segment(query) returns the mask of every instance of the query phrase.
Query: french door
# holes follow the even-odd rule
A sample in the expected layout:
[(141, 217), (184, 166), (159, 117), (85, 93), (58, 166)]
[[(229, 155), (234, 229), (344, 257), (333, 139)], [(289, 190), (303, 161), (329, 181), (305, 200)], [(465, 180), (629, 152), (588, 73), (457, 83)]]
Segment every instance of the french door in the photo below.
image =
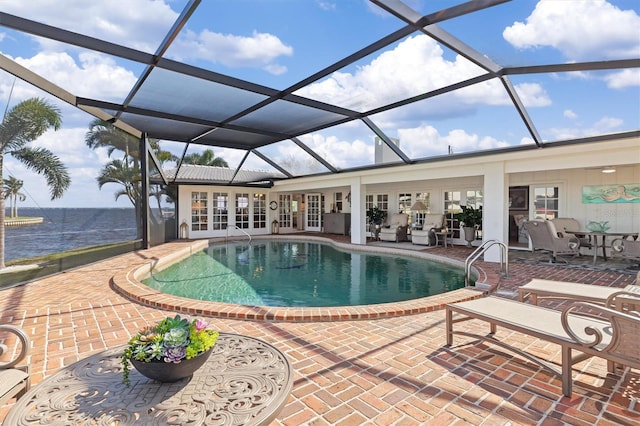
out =
[(321, 194), (317, 193), (310, 193), (306, 195), (306, 207), (305, 230), (310, 231), (316, 231), (320, 233), (322, 225), (322, 204), (321, 206), (322, 199)]

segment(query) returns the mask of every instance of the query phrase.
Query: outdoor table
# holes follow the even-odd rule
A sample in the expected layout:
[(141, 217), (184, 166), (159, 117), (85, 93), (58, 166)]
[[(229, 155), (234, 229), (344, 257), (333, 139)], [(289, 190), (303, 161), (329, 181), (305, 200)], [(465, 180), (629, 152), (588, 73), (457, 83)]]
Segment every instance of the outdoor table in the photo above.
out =
[(435, 234), (436, 240), (435, 245), (437, 246), (441, 241), (443, 245), (446, 249), (448, 246), (448, 241), (452, 236), (452, 231), (448, 230), (443, 230), (439, 231), (434, 231), (434, 236)]
[(190, 377), (173, 383), (161, 383), (145, 377), (132, 368), (130, 372), (130, 388), (122, 383), (121, 355), (125, 345), (104, 351), (79, 361), (61, 370), (34, 387), (18, 400), (5, 419), (7, 425), (55, 424), (60, 425), (86, 424), (151, 425), (174, 424), (191, 425), (265, 425), (273, 421), (284, 406), (292, 387), (292, 370), (284, 354), (264, 341), (243, 335), (221, 333), (207, 362)]
[[(608, 247), (606, 244), (606, 236), (614, 236), (623, 238), (627, 238), (630, 236), (635, 236), (639, 233), (611, 232), (581, 231), (565, 231), (566, 233), (575, 235), (580, 236), (584, 235), (589, 237), (590, 240), (593, 245), (593, 265), (595, 265), (597, 260), (597, 255), (598, 247), (602, 247), (602, 256), (604, 261), (608, 261), (607, 260), (606, 248)], [(599, 243), (598, 237), (601, 237), (601, 243)]]

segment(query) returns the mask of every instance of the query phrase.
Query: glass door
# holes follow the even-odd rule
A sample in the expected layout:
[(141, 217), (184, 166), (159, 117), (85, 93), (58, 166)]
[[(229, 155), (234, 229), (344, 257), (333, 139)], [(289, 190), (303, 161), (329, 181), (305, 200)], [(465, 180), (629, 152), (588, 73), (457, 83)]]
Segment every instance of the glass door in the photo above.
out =
[(535, 219), (545, 219), (550, 220), (559, 217), (559, 186), (534, 186), (533, 189), (534, 198), (533, 202), (534, 208), (533, 214)]
[(321, 194), (317, 193), (306, 194), (306, 223), (305, 230), (310, 231), (314, 231), (321, 232), (322, 222)]

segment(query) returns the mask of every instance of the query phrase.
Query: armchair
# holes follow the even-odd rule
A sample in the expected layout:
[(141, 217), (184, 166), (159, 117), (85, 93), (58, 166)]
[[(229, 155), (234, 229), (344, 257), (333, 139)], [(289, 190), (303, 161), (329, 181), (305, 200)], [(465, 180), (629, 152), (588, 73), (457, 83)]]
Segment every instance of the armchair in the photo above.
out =
[(380, 230), (379, 237), (381, 241), (393, 241), (397, 242), (402, 241), (407, 241), (408, 218), (407, 214), (401, 213), (397, 213), (390, 216), (388, 223), (389, 225), (384, 227)]
[(417, 244), (430, 246), (435, 245), (436, 241), (434, 230), (440, 230), (444, 225), (444, 214), (426, 214), (421, 229), (412, 230), (412, 243)]
[(572, 218), (555, 218), (550, 220), (554, 225), (556, 229), (563, 237), (567, 237), (573, 235), (580, 241), (580, 247), (584, 247), (591, 248), (592, 244), (590, 238), (587, 234), (580, 233), (580, 224), (576, 219)]
[[(29, 390), (30, 386), (30, 373), (28, 364), (18, 366), (17, 364), (26, 359), (29, 349), (30, 341), (26, 333), (21, 328), (6, 324), (0, 324), (0, 340), (4, 342), (5, 336), (13, 334), (19, 345), (17, 354), (13, 359), (6, 362), (0, 362), (0, 407), (6, 402), (13, 398), (19, 398)], [(4, 343), (0, 345), (0, 355), (4, 355), (5, 353), (12, 354), (13, 350)]]
[[(634, 240), (623, 238), (618, 238), (614, 239), (611, 243), (612, 253), (613, 256), (629, 259), (636, 262), (640, 262), (640, 233), (637, 238)], [(640, 281), (640, 272), (638, 275)]]
[(524, 223), (525, 228), (529, 235), (532, 245), (532, 251), (540, 250), (549, 252), (550, 256), (549, 263), (556, 262), (558, 255), (579, 255), (580, 241), (575, 236), (567, 237), (559, 236), (554, 224), (549, 220), (534, 219), (529, 220)]

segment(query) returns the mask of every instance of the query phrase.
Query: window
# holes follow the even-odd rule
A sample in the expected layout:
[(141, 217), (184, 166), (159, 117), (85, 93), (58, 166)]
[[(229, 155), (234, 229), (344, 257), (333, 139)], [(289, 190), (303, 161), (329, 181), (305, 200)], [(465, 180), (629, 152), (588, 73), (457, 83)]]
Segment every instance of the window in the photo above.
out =
[[(412, 199), (415, 201), (411, 202), (411, 198), (410, 197), (406, 203), (408, 211), (410, 211), (409, 223), (412, 228), (414, 223), (420, 226), (424, 220), (425, 214), (429, 213), (430, 209), (430, 194), (427, 192), (414, 193)], [(412, 207), (419, 202), (423, 204), (420, 208), (413, 210)]]
[(208, 205), (207, 192), (191, 192), (191, 227), (192, 231), (204, 231), (208, 230)]
[(460, 238), (464, 236), (460, 234), (460, 223), (456, 216), (456, 214), (461, 212), (461, 205), (473, 207), (475, 209), (480, 209), (483, 205), (483, 191), (471, 189), (472, 190), (454, 191), (448, 191), (444, 192), (444, 212), (446, 217), (445, 222), (448, 229), (452, 231), (453, 235), (453, 238)]
[(365, 205), (366, 211), (368, 211), (375, 206), (384, 211), (388, 217), (388, 194), (367, 194), (365, 197)]
[(461, 212), (461, 191), (448, 191), (444, 193), (444, 211), (446, 218), (445, 222), (448, 229), (452, 231), (452, 238), (460, 238), (460, 225), (459, 221), (455, 218), (455, 214)]
[(254, 193), (253, 196), (253, 228), (256, 229), (266, 228), (266, 194), (260, 193)]
[(534, 215), (535, 219), (551, 219), (559, 217), (558, 210), (559, 202), (559, 188), (556, 186), (550, 186), (546, 187), (533, 187), (534, 199), (534, 204), (535, 208)]
[(228, 194), (224, 193), (214, 192), (212, 199), (213, 208), (212, 217), (212, 224), (213, 230), (223, 230), (227, 229), (228, 221)]
[(249, 229), (249, 193), (237, 193), (235, 196), (236, 212), (235, 219), (235, 223), (238, 228), (245, 229)]
[(465, 201), (463, 205), (472, 207), (475, 209), (480, 209), (483, 205), (483, 192), (479, 190), (466, 190), (466, 197)]
[(341, 212), (343, 208), (343, 203), (342, 192), (337, 192), (335, 193), (334, 194), (334, 204), (332, 207), (332, 212)]
[(399, 194), (398, 195), (398, 211), (401, 212), (408, 212), (410, 209), (412, 205), (412, 194), (410, 193), (401, 193)]

